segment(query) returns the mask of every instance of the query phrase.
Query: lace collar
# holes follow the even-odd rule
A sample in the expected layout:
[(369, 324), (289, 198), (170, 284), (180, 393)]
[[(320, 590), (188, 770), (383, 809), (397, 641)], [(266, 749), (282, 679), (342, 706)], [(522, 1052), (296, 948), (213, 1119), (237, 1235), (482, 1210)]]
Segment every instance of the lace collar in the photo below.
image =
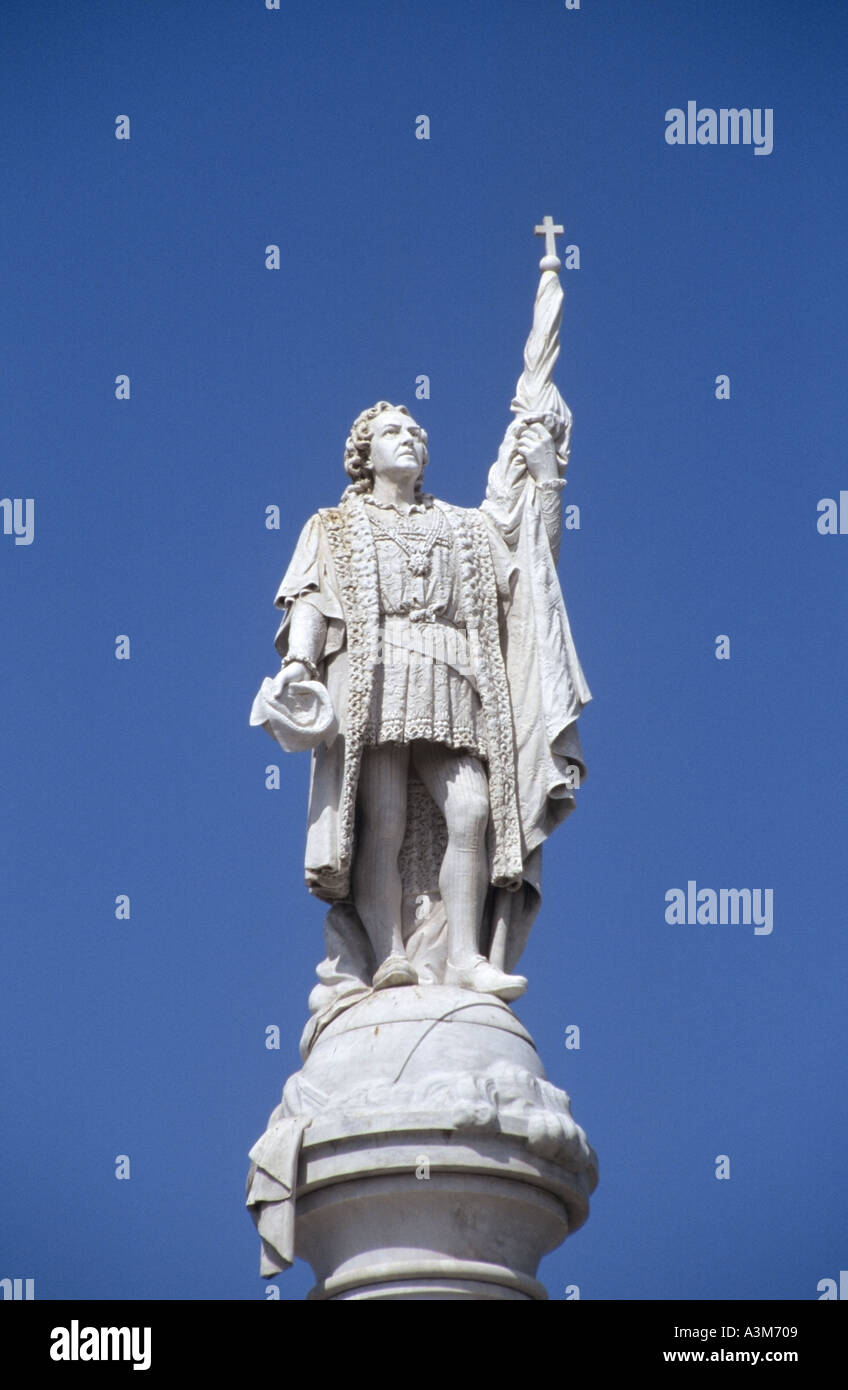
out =
[(401, 516), (405, 516), (427, 511), (433, 507), (435, 500), (431, 494), (423, 494), (421, 498), (408, 506), (389, 502), (376, 501), (370, 493), (361, 496), (362, 501), (372, 507), (385, 511), (391, 511)]

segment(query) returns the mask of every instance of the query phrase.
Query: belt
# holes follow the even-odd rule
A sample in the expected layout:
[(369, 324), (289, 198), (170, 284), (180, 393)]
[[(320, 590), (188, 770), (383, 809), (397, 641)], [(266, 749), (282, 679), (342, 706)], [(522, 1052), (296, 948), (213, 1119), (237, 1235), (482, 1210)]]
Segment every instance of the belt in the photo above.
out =
[(391, 660), (389, 652), (414, 653), (448, 665), (468, 680), (476, 688), (473, 658), (473, 641), (469, 641), (466, 625), (438, 616), (422, 616), (433, 610), (419, 609), (404, 615), (386, 615), (381, 632), (384, 645), (384, 660)]

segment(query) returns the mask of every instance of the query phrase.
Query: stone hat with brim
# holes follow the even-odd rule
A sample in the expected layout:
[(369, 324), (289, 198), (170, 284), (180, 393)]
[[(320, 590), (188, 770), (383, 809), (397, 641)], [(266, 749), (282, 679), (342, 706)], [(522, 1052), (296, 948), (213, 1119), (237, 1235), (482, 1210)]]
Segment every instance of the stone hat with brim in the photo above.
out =
[(274, 679), (265, 678), (254, 700), (249, 721), (251, 726), (261, 726), (288, 752), (310, 750), (323, 743), (329, 745), (337, 730), (337, 722), (328, 691), (322, 683), (309, 680), (293, 682), (286, 686), (281, 696), (274, 693)]

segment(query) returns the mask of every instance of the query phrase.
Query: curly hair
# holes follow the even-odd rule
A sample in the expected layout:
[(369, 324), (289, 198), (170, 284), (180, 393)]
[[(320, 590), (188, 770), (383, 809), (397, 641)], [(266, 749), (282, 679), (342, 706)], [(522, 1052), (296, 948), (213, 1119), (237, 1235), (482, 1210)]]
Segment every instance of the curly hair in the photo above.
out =
[[(379, 415), (388, 410), (396, 411), (412, 419), (411, 412), (403, 405), (393, 405), (386, 401), (381, 401), (360, 413), (355, 420), (346, 441), (344, 455), (344, 468), (352, 481), (345, 491), (344, 496), (365, 494), (373, 490), (373, 469), (369, 466), (370, 448), (374, 422)], [(424, 447), (424, 461), (421, 474), (428, 463), (427, 434), (422, 428), (421, 436)], [(421, 477), (418, 478), (415, 490), (416, 497), (422, 497)]]

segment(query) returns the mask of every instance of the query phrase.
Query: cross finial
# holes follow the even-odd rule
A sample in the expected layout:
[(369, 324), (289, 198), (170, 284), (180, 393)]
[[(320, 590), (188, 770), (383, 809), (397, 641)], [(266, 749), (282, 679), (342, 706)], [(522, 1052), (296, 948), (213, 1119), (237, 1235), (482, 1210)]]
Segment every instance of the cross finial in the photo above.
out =
[(540, 270), (554, 270), (558, 271), (562, 266), (556, 254), (556, 236), (564, 234), (564, 226), (554, 223), (551, 215), (546, 215), (541, 224), (534, 228), (535, 235), (545, 236), (545, 255), (540, 263)]

